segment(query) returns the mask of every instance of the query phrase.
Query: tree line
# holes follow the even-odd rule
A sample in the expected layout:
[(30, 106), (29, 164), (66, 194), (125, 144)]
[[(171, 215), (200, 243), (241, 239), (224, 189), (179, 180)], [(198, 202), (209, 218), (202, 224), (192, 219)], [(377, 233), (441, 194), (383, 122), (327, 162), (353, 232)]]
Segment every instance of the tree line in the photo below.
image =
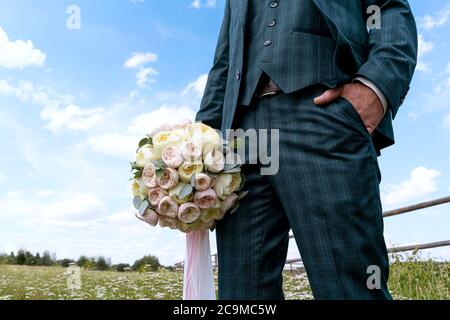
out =
[(75, 264), (80, 267), (85, 269), (103, 271), (115, 271), (122, 272), (130, 270), (139, 272), (148, 271), (156, 271), (163, 268), (173, 271), (174, 268), (170, 266), (162, 266), (156, 256), (151, 255), (145, 256), (135, 261), (132, 265), (124, 263), (112, 264), (110, 258), (106, 258), (102, 256), (94, 257), (80, 256), (77, 260), (69, 259), (57, 259), (56, 254), (46, 251), (41, 254), (39, 253), (34, 254), (25, 250), (20, 250), (16, 253), (12, 252), (10, 254), (0, 253), (0, 264), (7, 265), (41, 266), (56, 266), (67, 267), (72, 264)]

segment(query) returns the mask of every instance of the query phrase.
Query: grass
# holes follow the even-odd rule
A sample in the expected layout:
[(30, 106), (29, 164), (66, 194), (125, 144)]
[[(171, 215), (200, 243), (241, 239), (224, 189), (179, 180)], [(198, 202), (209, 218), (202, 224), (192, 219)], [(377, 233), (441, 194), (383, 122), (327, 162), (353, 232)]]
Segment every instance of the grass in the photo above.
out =
[(416, 253), (411, 256), (397, 256), (393, 257), (394, 261), (391, 266), (391, 271), (389, 283), (390, 290), (396, 294), (409, 299), (418, 300), (450, 300), (450, 262), (439, 262), (431, 260), (423, 260)]
[[(0, 265), (0, 300), (94, 300), (153, 299), (161, 300), (182, 299), (182, 273), (168, 271), (137, 273), (133, 272), (125, 273), (83, 270), (81, 274), (82, 286), (81, 290), (71, 291), (67, 286), (66, 269), (59, 267), (33, 267)], [(430, 261), (422, 261), (416, 258), (398, 259), (392, 265), (389, 285), (395, 299), (450, 300), (449, 263), (442, 263)], [(284, 276), (285, 295), (287, 299), (312, 299), (306, 275), (286, 272)]]

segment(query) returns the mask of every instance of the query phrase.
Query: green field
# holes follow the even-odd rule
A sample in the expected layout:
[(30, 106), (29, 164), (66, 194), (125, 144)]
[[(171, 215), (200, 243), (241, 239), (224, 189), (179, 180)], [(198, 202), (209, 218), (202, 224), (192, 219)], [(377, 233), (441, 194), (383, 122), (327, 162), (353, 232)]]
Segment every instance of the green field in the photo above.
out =
[[(52, 299), (60, 300), (87, 299), (91, 300), (144, 299), (182, 299), (182, 273), (166, 271), (140, 273), (136, 272), (118, 273), (120, 272), (82, 270), (81, 276), (82, 284), (81, 290), (73, 291), (69, 290), (67, 286), (66, 269), (59, 267), (37, 267), (0, 265), (0, 300), (23, 299), (39, 300)], [(390, 288), (396, 299), (450, 299), (449, 263), (411, 262), (393, 263), (390, 282)], [(285, 294), (287, 299), (312, 299), (307, 280), (305, 274), (293, 274), (285, 272)]]

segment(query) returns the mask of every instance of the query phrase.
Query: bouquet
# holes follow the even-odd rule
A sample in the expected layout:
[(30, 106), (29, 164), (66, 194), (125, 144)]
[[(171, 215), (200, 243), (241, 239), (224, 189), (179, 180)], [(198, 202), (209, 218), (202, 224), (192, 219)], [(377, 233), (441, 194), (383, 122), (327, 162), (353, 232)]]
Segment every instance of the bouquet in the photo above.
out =
[(187, 233), (200, 230), (214, 229), (217, 222), (224, 218), (227, 213), (232, 213), (238, 208), (239, 200), (247, 194), (242, 190), (245, 178), (241, 171), (241, 164), (238, 154), (234, 152), (235, 148), (221, 138), (220, 134), (212, 128), (202, 123), (196, 123), (186, 120), (174, 125), (164, 125), (156, 129), (140, 141), (136, 155), (136, 161), (131, 163), (133, 176), (132, 187), (134, 197), (133, 204), (137, 211), (136, 217), (152, 226), (168, 227)]

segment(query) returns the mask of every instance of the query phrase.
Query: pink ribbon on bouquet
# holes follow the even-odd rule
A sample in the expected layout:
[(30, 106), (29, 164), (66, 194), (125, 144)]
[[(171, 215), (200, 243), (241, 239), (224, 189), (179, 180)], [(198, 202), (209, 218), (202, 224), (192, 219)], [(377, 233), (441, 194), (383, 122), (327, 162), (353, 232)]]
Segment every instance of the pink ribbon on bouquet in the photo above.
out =
[(186, 234), (186, 254), (184, 266), (183, 300), (216, 300), (213, 270), (211, 261), (211, 257), (209, 237), (209, 229), (191, 232)]

